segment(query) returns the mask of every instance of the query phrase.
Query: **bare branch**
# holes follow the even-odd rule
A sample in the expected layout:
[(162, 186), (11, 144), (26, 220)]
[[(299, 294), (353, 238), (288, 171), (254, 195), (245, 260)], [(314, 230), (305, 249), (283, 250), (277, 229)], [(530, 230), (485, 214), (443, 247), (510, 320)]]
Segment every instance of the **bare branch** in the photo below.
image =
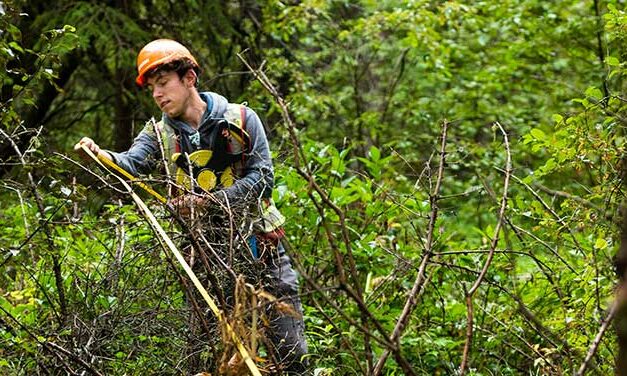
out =
[(595, 355), (599, 345), (609, 325), (613, 319), (618, 309), (619, 301), (615, 300), (610, 309), (606, 317), (602, 322), (598, 332), (589, 348), (583, 363), (582, 364), (576, 374), (576, 376), (583, 376), (593, 356)]
[[(439, 166), (435, 186), (430, 196), (431, 213), (427, 233), (427, 238), (421, 263), (419, 267), (417, 275), (402, 312), (398, 319), (390, 339), (391, 342), (398, 344), (400, 338), (406, 326), (410, 316), (418, 302), (417, 297), (424, 285), (426, 268), (432, 255), (432, 251), (435, 228), (435, 224), (438, 216), (438, 203), (440, 191), (444, 173), (444, 168), (446, 160), (446, 152), (447, 132), (449, 123), (445, 120), (442, 125)], [(373, 375), (380, 375), (384, 365), (389, 354), (389, 350), (385, 350), (382, 354), (374, 368)]]
[(511, 163), (511, 154), (509, 142), (507, 134), (499, 122), (494, 123), (499, 129), (503, 135), (506, 153), (506, 166), (502, 199), (497, 224), (494, 230), (490, 250), (486, 261), (477, 279), (466, 295), (467, 313), (467, 325), (466, 338), (460, 370), (460, 375), (464, 375), (466, 367), (468, 362), (473, 333), (473, 297), (483, 280), (493, 259), (498, 243), (500, 236), (500, 232), (504, 222), (505, 212), (507, 205), (509, 182), (512, 168)]
[(582, 256), (586, 256), (585, 252), (579, 242), (576, 238), (573, 232), (570, 228), (565, 222), (564, 219), (559, 216), (540, 196), (533, 188), (524, 182), (524, 181), (513, 174), (510, 175), (517, 182), (522, 185), (538, 200), (545, 210), (550, 213), (553, 218), (567, 230), (573, 242), (582, 255)]
[[(53, 269), (58, 296), (58, 300), (60, 313), (59, 320), (59, 325), (62, 326), (67, 317), (67, 303), (59, 255), (55, 251), (54, 243), (51, 231), (44, 219), (46, 217), (44, 201), (37, 189), (37, 185), (34, 180), (32, 173), (28, 170), (27, 175), (31, 190), (36, 201), (40, 216), (40, 225), (43, 229), (45, 234), (48, 248), (53, 265)], [(22, 165), (26, 168), (26, 163), (24, 155), (15, 142), (5, 131), (0, 128), (0, 134), (6, 138), (12, 146)], [(37, 137), (41, 131), (41, 127), (35, 136), (31, 140)]]

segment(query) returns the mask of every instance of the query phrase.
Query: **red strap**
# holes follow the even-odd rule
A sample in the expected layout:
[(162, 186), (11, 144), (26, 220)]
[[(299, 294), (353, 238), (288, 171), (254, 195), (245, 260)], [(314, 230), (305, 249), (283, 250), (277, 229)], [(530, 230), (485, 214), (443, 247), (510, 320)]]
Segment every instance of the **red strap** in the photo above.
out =
[(245, 130), (246, 130), (246, 107), (245, 107), (241, 105), (239, 107), (239, 114), (242, 119), (242, 129)]
[[(243, 140), (245, 140), (244, 135), (245, 130), (246, 132), (246, 108), (244, 105), (240, 105), (241, 126), (241, 136)], [(242, 153), (242, 162), (244, 165), (245, 161), (245, 154), (247, 153)], [(246, 149), (250, 149), (250, 145), (246, 145)], [(250, 152), (250, 150), (247, 151)]]

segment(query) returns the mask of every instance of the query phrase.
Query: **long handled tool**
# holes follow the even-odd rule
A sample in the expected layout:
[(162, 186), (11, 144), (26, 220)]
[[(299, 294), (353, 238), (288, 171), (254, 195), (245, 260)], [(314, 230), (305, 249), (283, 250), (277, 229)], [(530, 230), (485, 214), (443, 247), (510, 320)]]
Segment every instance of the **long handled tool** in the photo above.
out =
[[(219, 323), (223, 324), (228, 336), (231, 337), (252, 375), (257, 376), (262, 376), (256, 365), (241, 341), (229, 323), (225, 320), (223, 315), (214, 301), (185, 260), (183, 256), (163, 229), (149, 208), (138, 195), (134, 192), (129, 184), (124, 179), (113, 173), (129, 193), (146, 218), (156, 234), (161, 238), (163, 244), (172, 252), (179, 263), (183, 268), (216, 317)], [(86, 146), (81, 145), (84, 152), (91, 158), (107, 171), (112, 172), (106, 167), (108, 166), (112, 168), (136, 183), (163, 203), (167, 200), (143, 183), (139, 182), (136, 178), (121, 168), (112, 161), (102, 156), (95, 156)]]
[(109, 159), (99, 154), (97, 157), (85, 146), (81, 145), (83, 151), (108, 171), (110, 171), (109, 168), (113, 170), (126, 178), (130, 181), (135, 184), (154, 197), (160, 202), (165, 204), (167, 201), (164, 197), (147, 185)]

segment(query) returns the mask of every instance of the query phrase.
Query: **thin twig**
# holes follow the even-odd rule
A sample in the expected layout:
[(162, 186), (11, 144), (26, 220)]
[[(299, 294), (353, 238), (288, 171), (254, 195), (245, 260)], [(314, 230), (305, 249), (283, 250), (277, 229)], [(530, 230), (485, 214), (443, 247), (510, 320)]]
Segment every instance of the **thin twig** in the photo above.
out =
[[(63, 326), (67, 316), (67, 303), (59, 255), (55, 251), (54, 242), (50, 228), (46, 224), (44, 219), (46, 216), (44, 204), (44, 200), (39, 193), (34, 179), (32, 173), (28, 170), (27, 177), (40, 214), (40, 225), (43, 229), (46, 236), (46, 240), (48, 248), (53, 265), (53, 272), (58, 295), (58, 300), (60, 313), (59, 322), (59, 326)], [(5, 131), (0, 128), (0, 132), (9, 142), (18, 156), (22, 165), (26, 170), (26, 163), (24, 155), (15, 142)], [(40, 128), (36, 135), (32, 139), (38, 136), (42, 129)]]
[[(440, 197), (440, 188), (442, 183), (446, 158), (446, 149), (448, 122), (444, 121), (442, 125), (440, 152), (440, 157), (435, 187), (430, 195), (431, 214), (428, 226), (427, 237), (422, 260), (417, 275), (402, 312), (398, 319), (389, 341), (398, 345), (399, 339), (403, 332), (406, 326), (410, 316), (418, 302), (417, 297), (424, 285), (426, 268), (432, 255), (435, 228), (435, 224), (438, 216), (438, 201)], [(385, 349), (374, 368), (373, 373), (374, 376), (381, 374), (384, 365), (389, 355), (389, 350)]]
[(589, 348), (586, 356), (582, 364), (576, 374), (576, 376), (583, 376), (592, 358), (596, 353), (597, 349), (600, 344), (604, 334), (615, 315), (619, 305), (619, 301), (615, 300), (610, 309), (610, 310), (605, 318), (602, 322), (598, 332)]
[(466, 295), (467, 315), (467, 324), (466, 339), (464, 347), (462, 361), (460, 367), (460, 375), (464, 375), (468, 362), (473, 333), (473, 304), (472, 299), (485, 277), (493, 259), (500, 237), (500, 232), (504, 222), (505, 212), (507, 205), (509, 183), (512, 169), (511, 162), (511, 154), (509, 142), (507, 134), (499, 122), (494, 123), (499, 129), (503, 135), (506, 154), (506, 166), (503, 191), (498, 219), (493, 235), (490, 249), (487, 258), (481, 271), (475, 282)]
[[(571, 357), (580, 357), (584, 356), (576, 348), (572, 348), (566, 340), (561, 336), (544, 325), (524, 302), (519, 296), (508, 290), (500, 284), (485, 278), (484, 282), (504, 293), (517, 303), (517, 311), (534, 332), (566, 356)], [(432, 264), (440, 265), (448, 268), (455, 269), (478, 276), (481, 272), (461, 266), (440, 261), (431, 261)]]
[(596, 211), (600, 213), (604, 212), (606, 210), (595, 204), (590, 201), (583, 198), (564, 191), (553, 190), (535, 181), (532, 185), (539, 190), (551, 195), (568, 199), (572, 200)]
[(549, 212), (554, 219), (568, 232), (573, 242), (582, 255), (582, 256), (586, 256), (585, 252), (573, 232), (570, 228), (560, 216), (547, 204), (533, 188), (526, 183), (515, 175), (511, 173), (511, 177), (517, 182), (525, 187), (544, 208), (548, 212)]
[[(92, 374), (98, 376), (103, 376), (100, 372), (95, 369), (88, 363), (75, 354), (56, 344), (52, 342), (48, 341), (40, 340), (40, 337), (36, 335), (9, 312), (0, 305), (0, 310), (8, 317), (14, 322), (36, 342), (41, 345), (55, 356), (61, 361), (65, 364), (64, 360), (59, 356), (58, 352), (62, 353), (79, 364)], [(66, 365), (68, 369), (70, 367)]]

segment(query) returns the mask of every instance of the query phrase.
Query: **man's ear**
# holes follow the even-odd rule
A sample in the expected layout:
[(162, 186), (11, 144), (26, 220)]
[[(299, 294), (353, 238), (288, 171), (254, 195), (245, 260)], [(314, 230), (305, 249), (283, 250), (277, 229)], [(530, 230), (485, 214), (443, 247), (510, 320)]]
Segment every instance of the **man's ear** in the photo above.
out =
[(184, 80), (187, 86), (190, 87), (195, 87), (198, 77), (196, 73), (193, 69), (190, 68), (185, 74), (184, 76)]

